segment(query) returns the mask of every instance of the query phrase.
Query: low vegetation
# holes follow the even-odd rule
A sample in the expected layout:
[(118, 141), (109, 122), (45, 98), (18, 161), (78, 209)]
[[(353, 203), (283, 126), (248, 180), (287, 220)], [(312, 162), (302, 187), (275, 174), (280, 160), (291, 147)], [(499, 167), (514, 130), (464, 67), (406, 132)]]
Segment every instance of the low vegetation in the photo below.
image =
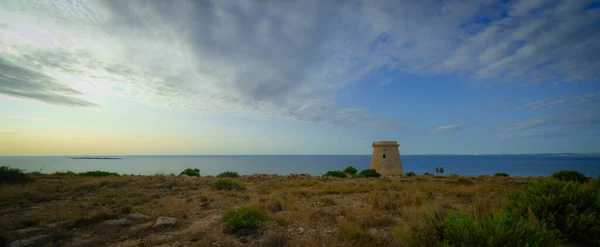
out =
[(180, 173), (180, 175), (184, 175), (191, 176), (200, 177), (200, 169), (196, 168), (188, 168), (184, 170)]
[(498, 172), (500, 173), (497, 173), (493, 176), (498, 177), (509, 177), (509, 174), (502, 172)]
[(19, 169), (11, 168), (7, 166), (1, 166), (0, 169), (0, 184), (25, 184), (31, 182), (31, 178), (25, 174), (23, 170)]
[[(600, 242), (599, 221), (600, 189), (597, 178), (585, 183), (549, 178), (499, 177), (486, 175), (477, 177), (455, 176), (451, 177), (433, 176), (373, 178), (379, 176), (372, 170), (364, 170), (355, 175), (372, 179), (349, 179), (351, 173), (343, 171), (348, 179), (335, 179), (296, 175), (259, 178), (248, 176), (217, 178), (208, 176), (191, 179), (167, 175), (138, 176), (132, 175), (86, 177), (70, 172), (47, 174), (25, 174), (32, 179), (27, 185), (3, 183), (0, 187), (0, 239), (6, 244), (25, 237), (46, 235), (50, 237), (35, 246), (159, 246), (164, 244), (186, 246), (496, 246), (598, 246)], [(107, 221), (113, 222), (127, 218), (131, 214), (143, 214), (148, 218), (132, 220), (125, 225), (116, 227), (107, 225)], [(174, 217), (178, 222), (172, 227), (152, 228), (159, 217)], [(17, 230), (42, 228), (37, 232), (23, 235)]]
[(239, 183), (230, 179), (221, 179), (212, 184), (212, 187), (219, 190), (232, 190), (236, 189), (238, 190), (243, 188)]
[(224, 229), (226, 232), (241, 235), (249, 235), (257, 232), (262, 227), (264, 223), (267, 219), (266, 214), (262, 210), (255, 208), (245, 207), (235, 209), (231, 209), (225, 212), (222, 218), (224, 225)]
[(355, 168), (351, 166), (349, 166), (344, 169), (344, 173), (348, 174), (352, 176), (356, 175), (358, 172), (359, 171)]
[(363, 178), (377, 178), (381, 176), (376, 170), (372, 169), (368, 169), (361, 171), (358, 175), (358, 177)]
[(417, 175), (413, 172), (407, 172), (406, 174), (405, 172), (405, 176), (410, 177), (415, 176)]
[(102, 177), (115, 176), (119, 176), (119, 174), (114, 172), (100, 171), (88, 171), (86, 172), (82, 172), (77, 174), (78, 176), (91, 177)]
[(589, 181), (589, 178), (588, 178), (583, 174), (577, 171), (569, 170), (564, 170), (562, 171), (556, 172), (551, 175), (551, 177), (561, 180), (566, 181), (572, 181), (580, 183), (585, 183)]
[(217, 177), (222, 178), (237, 178), (241, 176), (236, 172), (231, 171), (227, 171), (222, 173), (221, 173), (217, 175)]
[(327, 177), (333, 177), (346, 178), (347, 176), (346, 172), (342, 171), (328, 171), (327, 173), (322, 176)]
[(561, 239), (572, 241), (582, 240), (591, 243), (600, 244), (600, 190), (586, 189), (581, 185), (577, 179), (569, 181), (565, 181), (552, 178), (533, 183), (527, 186), (523, 192), (514, 194), (509, 203), (508, 209), (522, 217), (529, 217), (533, 214), (536, 218), (535, 220), (551, 229), (558, 230)]

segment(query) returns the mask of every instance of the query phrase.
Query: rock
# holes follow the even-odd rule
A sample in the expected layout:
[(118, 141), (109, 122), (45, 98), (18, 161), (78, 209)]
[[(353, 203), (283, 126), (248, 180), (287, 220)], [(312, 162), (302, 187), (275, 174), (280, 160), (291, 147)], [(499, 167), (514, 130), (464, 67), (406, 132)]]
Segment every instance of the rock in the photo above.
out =
[(43, 228), (29, 227), (30, 228), (20, 229), (15, 232), (22, 235), (36, 232), (44, 231), (48, 229), (47, 228)]
[(248, 239), (244, 237), (240, 237), (239, 240), (241, 243), (247, 243), (250, 241)]
[(122, 218), (124, 219), (107, 220), (105, 221), (104, 222), (105, 225), (114, 226), (129, 226), (133, 223), (130, 220), (126, 219)]
[(41, 242), (48, 238), (50, 236), (48, 235), (41, 235), (33, 237), (17, 240), (12, 242), (7, 246), (10, 247), (17, 247), (36, 246), (41, 246), (42, 244)]
[(139, 213), (135, 212), (136, 213), (131, 213), (126, 216), (127, 219), (132, 220), (149, 220), (150, 218), (150, 217), (144, 214)]
[(175, 225), (177, 221), (176, 218), (170, 217), (159, 217), (153, 227), (171, 227)]
[(298, 230), (301, 235), (304, 231), (304, 228), (303, 227), (299, 227)]

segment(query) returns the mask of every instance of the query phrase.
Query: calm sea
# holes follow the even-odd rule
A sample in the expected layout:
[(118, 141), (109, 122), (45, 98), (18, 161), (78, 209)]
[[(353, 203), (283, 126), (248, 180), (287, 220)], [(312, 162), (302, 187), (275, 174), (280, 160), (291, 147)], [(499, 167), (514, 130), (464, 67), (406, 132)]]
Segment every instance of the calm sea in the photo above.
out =
[[(129, 174), (165, 174), (178, 173), (186, 168), (199, 168), (202, 175), (215, 175), (224, 171), (235, 171), (241, 174), (265, 173), (286, 175), (292, 173), (307, 173), (313, 175), (320, 175), (329, 170), (342, 169), (350, 165), (360, 170), (369, 168), (371, 155), (254, 155), (252, 156), (109, 156), (124, 158), (119, 160), (93, 160), (71, 159), (67, 157), (50, 156), (28, 157), (0, 157), (0, 165), (23, 169), (28, 172), (37, 171), (44, 173), (52, 173), (58, 171), (72, 171), (77, 172), (93, 170), (101, 170)], [(434, 173), (436, 167), (443, 167), (446, 174), (454, 173), (462, 175), (470, 175), (493, 174), (497, 172), (505, 172), (513, 176), (546, 176), (560, 170), (577, 170), (588, 176), (597, 177), (600, 173), (600, 156), (553, 155), (407, 155), (401, 155), (405, 173), (410, 171), (420, 174), (427, 172)]]

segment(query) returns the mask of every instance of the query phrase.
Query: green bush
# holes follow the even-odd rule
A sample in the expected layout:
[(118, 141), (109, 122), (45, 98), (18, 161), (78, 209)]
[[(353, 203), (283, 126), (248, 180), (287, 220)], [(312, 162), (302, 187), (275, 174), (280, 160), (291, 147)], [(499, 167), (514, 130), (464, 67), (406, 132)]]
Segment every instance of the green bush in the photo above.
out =
[(577, 171), (573, 170), (561, 170), (563, 171), (556, 172), (551, 175), (551, 177), (561, 180), (566, 181), (573, 181), (577, 182), (582, 183), (588, 182), (589, 178), (588, 178), (583, 174)]
[(413, 172), (408, 172), (404, 175), (408, 177), (416, 176), (417, 175)]
[(433, 175), (430, 173), (426, 172), (422, 175), (426, 176)]
[(181, 172), (180, 175), (184, 175), (191, 176), (199, 177), (200, 175), (200, 169), (196, 168), (187, 168)]
[(230, 179), (223, 179), (216, 181), (212, 186), (213, 188), (221, 190), (225, 190), (242, 189), (242, 186), (238, 183)]
[(78, 173), (79, 176), (94, 177), (100, 177), (115, 176), (119, 176), (119, 174), (114, 172), (100, 171), (86, 171), (88, 172), (84, 172)]
[(502, 210), (477, 222), (469, 215), (464, 213), (458, 213), (448, 214), (444, 223), (443, 242), (451, 246), (556, 246), (559, 244), (557, 231), (549, 230), (543, 227), (538, 227), (530, 221), (520, 217), (515, 217), (509, 212)]
[(351, 166), (349, 166), (344, 169), (344, 173), (346, 173), (352, 175), (356, 175), (358, 172), (359, 171), (355, 168)]
[(1, 166), (0, 169), (0, 184), (23, 184), (28, 183), (32, 181), (32, 179), (27, 176), (24, 172), (24, 170), (19, 169), (11, 168), (7, 166)]
[(408, 237), (409, 246), (487, 246), (493, 247), (498, 246), (556, 246), (559, 244), (557, 231), (538, 226), (525, 218), (517, 217), (505, 210), (501, 210), (479, 221), (475, 221), (471, 216), (463, 212), (444, 214), (439, 213), (427, 216), (423, 224), (413, 227)]
[(342, 171), (328, 171), (327, 173), (323, 175), (323, 177), (327, 177), (331, 176), (332, 177), (336, 177), (345, 178), (347, 176), (346, 172)]
[(502, 173), (497, 173), (493, 176), (498, 177), (509, 177), (509, 174), (501, 172)]
[(512, 195), (508, 205), (508, 209), (523, 217), (527, 217), (532, 213), (538, 218), (540, 223), (544, 224), (550, 229), (556, 229), (560, 231), (560, 237), (572, 241), (585, 241), (600, 244), (600, 191), (591, 189), (584, 189), (580, 183), (573, 181), (565, 181), (551, 178), (528, 185), (523, 192)]
[(242, 235), (248, 235), (254, 233), (259, 230), (267, 219), (266, 214), (262, 210), (255, 208), (242, 207), (237, 209), (231, 209), (225, 212), (222, 219), (224, 223), (226, 233), (230, 233)]
[(67, 171), (59, 172), (58, 171), (54, 173), (54, 175), (59, 176), (76, 176), (77, 174), (71, 171)]
[(367, 169), (362, 171), (361, 171), (358, 176), (358, 177), (363, 178), (371, 178), (369, 177), (377, 178), (381, 176), (376, 170), (372, 169)]
[(219, 173), (221, 174), (217, 175), (217, 177), (221, 177), (221, 178), (223, 177), (236, 178), (241, 176), (236, 172), (230, 171), (225, 171), (227, 172)]

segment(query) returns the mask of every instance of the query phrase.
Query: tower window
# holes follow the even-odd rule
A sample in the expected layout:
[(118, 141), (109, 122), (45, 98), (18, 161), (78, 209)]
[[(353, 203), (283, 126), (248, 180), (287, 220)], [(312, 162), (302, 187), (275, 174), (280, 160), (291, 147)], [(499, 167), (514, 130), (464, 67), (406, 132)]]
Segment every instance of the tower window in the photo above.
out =
[(386, 155), (384, 154), (383, 154), (383, 158), (384, 160)]

